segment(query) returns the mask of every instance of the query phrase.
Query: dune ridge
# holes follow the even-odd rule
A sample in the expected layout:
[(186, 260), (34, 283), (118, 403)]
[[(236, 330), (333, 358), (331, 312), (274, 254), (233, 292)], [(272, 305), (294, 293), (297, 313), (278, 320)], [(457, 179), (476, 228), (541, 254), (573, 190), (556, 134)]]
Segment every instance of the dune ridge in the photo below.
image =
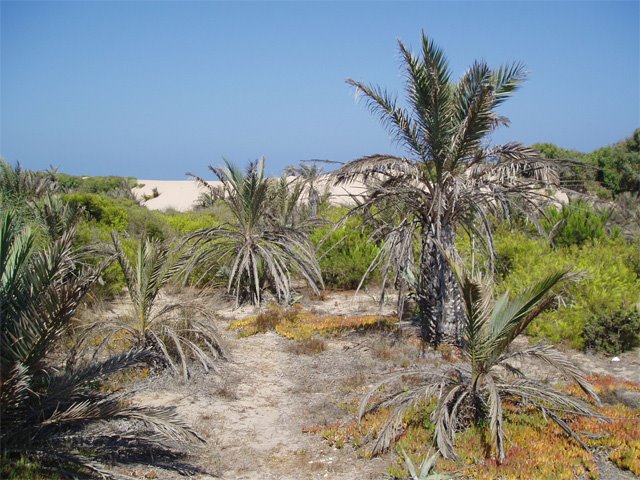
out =
[[(171, 210), (182, 212), (192, 210), (196, 201), (201, 193), (205, 193), (206, 189), (200, 186), (193, 180), (166, 180), (138, 179), (138, 186), (132, 189), (134, 195), (147, 209), (160, 211)], [(323, 191), (327, 190), (330, 195), (330, 201), (332, 205), (352, 205), (356, 202), (353, 197), (361, 196), (367, 187), (361, 182), (353, 182), (347, 185), (333, 185), (330, 175), (324, 175), (316, 182), (318, 190)], [(220, 181), (207, 180), (212, 185), (221, 185)], [(158, 196), (154, 198), (150, 198), (153, 194), (153, 190), (157, 188)]]

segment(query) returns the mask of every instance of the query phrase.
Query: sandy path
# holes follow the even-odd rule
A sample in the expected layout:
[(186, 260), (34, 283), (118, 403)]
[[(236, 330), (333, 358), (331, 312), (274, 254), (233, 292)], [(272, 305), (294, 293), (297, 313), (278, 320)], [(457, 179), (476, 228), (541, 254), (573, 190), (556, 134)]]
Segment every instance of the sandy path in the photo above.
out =
[[(330, 446), (317, 434), (303, 433), (305, 427), (328, 424), (351, 419), (339, 405), (353, 398), (357, 398), (390, 369), (415, 362), (419, 353), (403, 342), (386, 349), (387, 358), (381, 355), (380, 346), (392, 339), (382, 334), (349, 334), (336, 338), (326, 339), (326, 350), (316, 355), (297, 354), (291, 351), (292, 342), (274, 333), (259, 334), (248, 338), (239, 338), (226, 328), (230, 320), (248, 314), (251, 310), (217, 311), (227, 319), (220, 321), (218, 327), (232, 359), (219, 374), (197, 374), (187, 383), (169, 375), (162, 375), (149, 381), (136, 396), (137, 402), (148, 405), (174, 405), (180, 416), (207, 440), (208, 444), (191, 459), (193, 464), (209, 473), (195, 476), (202, 480), (211, 478), (283, 480), (322, 479), (382, 479), (391, 461), (391, 454), (371, 460), (360, 459), (350, 446), (339, 449)], [(631, 380), (640, 381), (640, 349), (623, 355), (620, 363), (611, 363), (608, 358), (571, 351), (566, 352), (576, 363), (590, 373), (607, 373)], [(365, 301), (353, 302), (351, 297), (346, 301), (334, 298), (309, 307), (328, 310), (343, 309), (361, 313), (373, 304)], [(603, 464), (605, 478), (630, 478), (608, 464)], [(160, 478), (184, 478), (172, 472), (156, 470)], [(520, 347), (527, 346), (527, 339), (521, 338), (515, 342)], [(543, 366), (537, 366), (543, 376), (551, 373)]]
[[(232, 362), (222, 378), (209, 375), (202, 375), (180, 388), (176, 384), (168, 388), (156, 384), (149, 392), (138, 394), (137, 400), (148, 405), (175, 405), (181, 417), (194, 427), (209, 443), (205, 450), (197, 455), (196, 464), (223, 479), (366, 479), (381, 479), (388, 466), (389, 459), (362, 460), (350, 447), (339, 449), (328, 446), (320, 436), (302, 432), (305, 427), (334, 422), (345, 414), (338, 407), (340, 386), (366, 364), (371, 365), (367, 348), (359, 349), (349, 340), (336, 340), (329, 343), (326, 351), (313, 356), (290, 353), (286, 350), (287, 341), (273, 332), (242, 339), (229, 338)], [(211, 478), (206, 474), (198, 478)], [(235, 336), (226, 332), (225, 337)]]

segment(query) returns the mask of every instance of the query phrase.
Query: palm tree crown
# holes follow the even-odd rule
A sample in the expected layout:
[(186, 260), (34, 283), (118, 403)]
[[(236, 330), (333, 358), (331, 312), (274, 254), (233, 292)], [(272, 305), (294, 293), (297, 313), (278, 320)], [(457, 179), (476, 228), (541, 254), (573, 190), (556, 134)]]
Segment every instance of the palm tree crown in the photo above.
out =
[[(264, 159), (250, 164), (245, 173), (229, 162), (225, 162), (225, 167), (208, 167), (223, 184), (225, 202), (231, 210), (234, 221), (194, 233), (187, 238), (194, 241), (191, 261), (187, 272), (191, 273), (197, 266), (205, 269), (203, 276), (215, 269), (227, 272), (227, 290), (235, 295), (237, 305), (244, 300), (249, 300), (253, 303), (261, 303), (263, 290), (272, 290), (279, 301), (289, 302), (291, 295), (291, 272), (299, 273), (317, 294), (323, 285), (319, 267), (304, 224), (292, 221), (291, 209), (301, 190), (291, 198), (289, 183), (280, 184), (285, 191), (284, 203), (273, 197), (279, 190), (276, 183), (275, 191), (264, 173)], [(212, 189), (210, 184), (201, 178), (193, 176), (202, 185)]]

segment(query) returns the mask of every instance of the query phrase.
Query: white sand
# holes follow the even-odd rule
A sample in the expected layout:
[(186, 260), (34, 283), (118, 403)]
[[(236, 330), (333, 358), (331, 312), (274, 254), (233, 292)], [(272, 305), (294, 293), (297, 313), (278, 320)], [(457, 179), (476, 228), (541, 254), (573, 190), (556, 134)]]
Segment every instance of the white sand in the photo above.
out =
[[(153, 189), (157, 189), (159, 195), (155, 198), (151, 198), (143, 203), (148, 209), (164, 211), (170, 209), (182, 212), (191, 210), (200, 193), (205, 193), (206, 189), (199, 187), (194, 180), (155, 180), (141, 179), (137, 181), (144, 186), (133, 189), (134, 196), (141, 200), (152, 195)], [(335, 186), (329, 185), (330, 201), (333, 205), (353, 205), (352, 195), (359, 195), (366, 189), (362, 183), (355, 182), (348, 185)], [(325, 175), (318, 183), (318, 189), (322, 190), (330, 181), (329, 175)], [(209, 181), (214, 185), (221, 185), (216, 181)]]

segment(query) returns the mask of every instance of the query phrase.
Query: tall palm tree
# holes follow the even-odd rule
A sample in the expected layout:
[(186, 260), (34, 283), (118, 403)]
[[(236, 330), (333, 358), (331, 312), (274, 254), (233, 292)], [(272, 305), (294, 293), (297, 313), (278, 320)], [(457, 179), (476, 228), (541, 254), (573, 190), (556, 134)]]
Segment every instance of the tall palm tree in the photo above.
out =
[[(302, 276), (317, 294), (322, 284), (321, 273), (311, 244), (304, 229), (288, 221), (290, 214), (280, 215), (273, 211), (270, 182), (264, 175), (264, 158), (250, 164), (245, 173), (225, 160), (225, 167), (208, 167), (222, 183), (225, 192), (224, 199), (231, 211), (234, 221), (194, 233), (187, 238), (194, 241), (191, 263), (186, 272), (191, 273), (196, 267), (205, 266), (204, 276), (212, 269), (226, 268), (228, 273), (227, 290), (235, 296), (237, 304), (245, 300), (259, 304), (265, 289), (273, 291), (279, 301), (288, 302), (292, 294), (291, 275), (294, 271)], [(209, 185), (204, 179), (192, 175), (203, 187)]]
[[(567, 271), (552, 274), (512, 298), (507, 292), (495, 300), (489, 283), (469, 275), (454, 265), (453, 270), (461, 290), (465, 315), (463, 325), (464, 345), (462, 349), (463, 361), (444, 368), (436, 368), (408, 370), (383, 380), (362, 400), (360, 411), (360, 419), (368, 411), (382, 407), (391, 407), (392, 415), (379, 433), (372, 452), (378, 453), (386, 449), (402, 430), (402, 422), (407, 410), (420, 401), (436, 400), (437, 404), (432, 414), (437, 447), (444, 458), (456, 458), (455, 445), (455, 433), (471, 424), (478, 426), (488, 425), (492, 444), (500, 462), (504, 461), (503, 402), (507, 400), (517, 405), (525, 405), (537, 408), (548, 418), (556, 422), (569, 435), (586, 448), (581, 439), (562, 418), (566, 414), (598, 416), (586, 402), (565, 394), (542, 382), (526, 377), (522, 362), (528, 359), (542, 360), (570, 381), (574, 382), (597, 404), (599, 399), (581, 371), (562, 354), (542, 344), (516, 351), (510, 351), (510, 344), (534, 319), (553, 304), (555, 299), (552, 289), (567, 278)], [(372, 405), (371, 398), (384, 387), (408, 375), (420, 378), (419, 382), (390, 393)]]
[(451, 80), (451, 71), (443, 51), (423, 33), (421, 55), (415, 55), (399, 42), (405, 72), (407, 108), (400, 107), (395, 96), (380, 88), (349, 79), (347, 83), (352, 85), (409, 155), (405, 157), (381, 154), (372, 155), (349, 162), (335, 173), (338, 183), (363, 180), (372, 188), (357, 211), (381, 205), (388, 209), (390, 201), (398, 209), (398, 224), (386, 231), (393, 236), (394, 246), (387, 248), (398, 259), (411, 258), (413, 241), (406, 241), (406, 235), (417, 235), (421, 249), (414, 270), (404, 263), (405, 276), (415, 275), (415, 292), (422, 319), (423, 335), (434, 343), (445, 341), (459, 344), (462, 340), (463, 313), (459, 290), (444, 253), (456, 256), (456, 227), (462, 226), (481, 238), (491, 251), (490, 213), (503, 213), (517, 196), (528, 202), (542, 183), (555, 181), (557, 176), (534, 150), (517, 143), (489, 147), (486, 137), (499, 126), (508, 125), (508, 119), (499, 115), (495, 110), (514, 93), (525, 77), (524, 67), (518, 62), (493, 69), (483, 62), (475, 62), (457, 83)]

